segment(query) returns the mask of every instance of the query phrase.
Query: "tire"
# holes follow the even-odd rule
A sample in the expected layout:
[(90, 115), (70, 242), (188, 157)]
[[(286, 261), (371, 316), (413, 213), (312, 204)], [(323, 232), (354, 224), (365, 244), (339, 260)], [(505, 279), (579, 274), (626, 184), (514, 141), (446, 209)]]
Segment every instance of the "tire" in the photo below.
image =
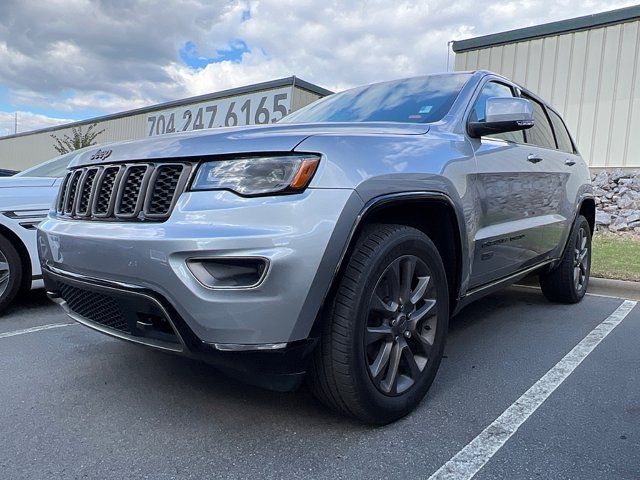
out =
[[(319, 400), (334, 410), (370, 424), (386, 424), (405, 416), (415, 408), (425, 395), (436, 375), (442, 356), (448, 327), (449, 311), (448, 285), (441, 257), (433, 242), (419, 230), (401, 225), (373, 224), (366, 227), (360, 235), (323, 317), (321, 337), (314, 354), (308, 378), (311, 390)], [(404, 275), (412, 281), (399, 280)]]
[(22, 262), (16, 249), (10, 241), (5, 237), (0, 234), (0, 312), (3, 312), (11, 303), (19, 292), (22, 286), (23, 276)]
[(571, 304), (579, 302), (584, 296), (587, 290), (590, 276), (591, 256), (591, 230), (587, 219), (579, 214), (572, 229), (567, 246), (559, 264), (547, 273), (540, 275), (540, 285), (543, 293), (549, 301)]

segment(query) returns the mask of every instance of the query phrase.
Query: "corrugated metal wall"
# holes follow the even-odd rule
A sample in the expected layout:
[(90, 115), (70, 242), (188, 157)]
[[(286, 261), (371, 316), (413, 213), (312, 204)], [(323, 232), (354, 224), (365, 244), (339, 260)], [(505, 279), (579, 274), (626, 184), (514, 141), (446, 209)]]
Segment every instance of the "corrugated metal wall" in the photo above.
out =
[[(55, 140), (51, 137), (51, 133), (61, 138), (65, 135), (72, 135), (71, 128), (61, 128), (56, 130), (27, 135), (0, 139), (0, 168), (6, 168), (18, 170), (22, 170), (59, 155), (53, 147)], [(99, 143), (105, 143), (127, 139), (141, 138), (145, 136), (146, 114), (125, 117), (99, 122), (94, 131), (106, 130), (95, 140)], [(86, 132), (86, 126), (82, 126), (82, 131)]]
[(456, 54), (455, 65), (456, 70), (488, 69), (503, 75), (526, 87), (548, 101), (561, 112), (585, 159), (594, 167), (640, 167), (640, 20), (620, 24), (551, 36), (463, 52)]
[[(72, 136), (71, 128), (60, 127), (53, 131), (37, 132), (30, 134), (0, 138), (0, 168), (22, 170), (57, 156), (57, 153), (53, 147), (55, 142), (51, 135), (52, 133), (61, 138), (66, 134)], [(147, 118), (153, 112), (145, 112), (97, 122), (96, 131), (105, 130), (96, 140), (99, 144), (125, 140), (144, 138), (147, 136), (148, 123)], [(320, 98), (318, 94), (296, 86), (290, 99), (291, 103), (290, 110), (294, 111)], [(257, 94), (274, 90), (255, 90)], [(164, 107), (159, 105), (158, 111), (162, 111)], [(86, 131), (86, 126), (82, 126), (83, 131)], [(184, 106), (192, 105), (185, 102)]]

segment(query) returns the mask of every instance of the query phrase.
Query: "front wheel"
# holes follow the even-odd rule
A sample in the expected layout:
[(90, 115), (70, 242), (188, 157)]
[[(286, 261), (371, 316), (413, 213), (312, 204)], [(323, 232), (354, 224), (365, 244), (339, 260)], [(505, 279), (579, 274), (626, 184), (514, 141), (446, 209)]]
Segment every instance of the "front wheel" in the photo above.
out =
[(448, 325), (448, 287), (442, 260), (436, 247), (426, 235), (408, 226), (375, 224), (367, 227), (360, 236), (352, 253), (324, 319), (322, 335), (312, 363), (310, 382), (312, 390), (319, 399), (334, 409), (368, 423), (385, 424), (404, 416), (417, 406), (432, 383), (441, 361)]
[(572, 229), (567, 247), (559, 264), (550, 272), (540, 275), (540, 283), (542, 291), (546, 298), (551, 301), (565, 303), (577, 303), (583, 298), (587, 290), (590, 276), (591, 256), (591, 229), (585, 216), (579, 215)]

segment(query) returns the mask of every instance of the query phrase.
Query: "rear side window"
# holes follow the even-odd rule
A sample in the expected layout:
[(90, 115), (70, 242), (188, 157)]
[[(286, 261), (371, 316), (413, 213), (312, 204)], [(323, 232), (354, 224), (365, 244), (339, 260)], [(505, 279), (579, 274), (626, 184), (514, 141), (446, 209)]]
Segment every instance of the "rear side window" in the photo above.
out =
[(556, 139), (558, 144), (558, 148), (563, 151), (569, 153), (575, 153), (573, 145), (570, 136), (564, 123), (558, 114), (551, 110), (548, 110), (554, 130), (556, 135)]
[[(511, 87), (501, 83), (495, 82), (488, 82), (483, 88), (477, 100), (471, 116), (471, 121), (485, 121), (486, 102), (488, 98), (499, 97), (513, 97), (515, 96)], [(524, 136), (522, 131), (513, 131), (515, 132), (510, 132), (488, 135), (491, 138), (496, 138), (512, 142), (520, 143), (524, 143)]]
[(543, 106), (537, 101), (525, 96), (525, 98), (532, 103), (534, 111), (534, 126), (526, 131), (526, 143), (538, 146), (545, 148), (556, 149), (556, 145), (552, 128)]

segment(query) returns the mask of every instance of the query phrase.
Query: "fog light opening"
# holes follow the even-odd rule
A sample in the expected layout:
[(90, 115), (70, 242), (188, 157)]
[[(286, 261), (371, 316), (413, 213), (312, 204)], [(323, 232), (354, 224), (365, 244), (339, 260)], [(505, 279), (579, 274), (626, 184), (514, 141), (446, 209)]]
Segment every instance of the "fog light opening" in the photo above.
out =
[(266, 274), (268, 267), (268, 259), (257, 257), (217, 257), (215, 258), (196, 258), (188, 259), (186, 263), (189, 269), (196, 279), (205, 287), (217, 289), (250, 288), (258, 286), (263, 280)]

